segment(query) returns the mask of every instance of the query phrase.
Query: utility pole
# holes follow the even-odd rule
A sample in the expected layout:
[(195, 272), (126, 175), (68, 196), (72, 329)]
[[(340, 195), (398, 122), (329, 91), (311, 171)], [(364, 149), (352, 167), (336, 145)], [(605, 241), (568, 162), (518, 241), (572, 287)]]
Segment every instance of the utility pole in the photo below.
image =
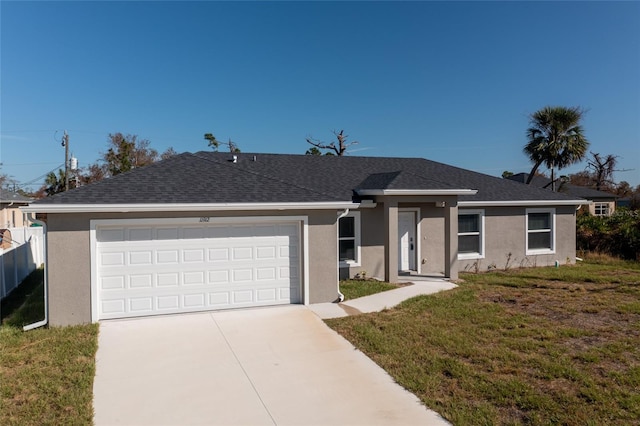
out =
[(65, 182), (64, 191), (68, 191), (69, 187), (69, 137), (65, 129), (63, 137), (62, 144), (65, 148)]

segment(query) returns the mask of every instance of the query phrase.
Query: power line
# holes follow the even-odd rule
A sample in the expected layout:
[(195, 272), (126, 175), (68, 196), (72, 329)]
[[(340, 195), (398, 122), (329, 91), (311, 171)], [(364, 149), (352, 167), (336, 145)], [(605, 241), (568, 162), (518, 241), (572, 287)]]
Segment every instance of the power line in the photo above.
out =
[(42, 175), (36, 178), (24, 183), (18, 183), (18, 186), (30, 186), (34, 184), (42, 179), (46, 178), (46, 176), (55, 171), (61, 168), (65, 165), (63, 163), (58, 165), (58, 166)]

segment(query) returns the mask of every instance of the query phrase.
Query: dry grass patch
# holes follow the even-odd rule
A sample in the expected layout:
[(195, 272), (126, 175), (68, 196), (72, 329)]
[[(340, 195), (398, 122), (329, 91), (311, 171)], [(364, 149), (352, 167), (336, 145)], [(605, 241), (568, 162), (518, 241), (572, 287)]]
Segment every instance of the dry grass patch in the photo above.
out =
[(465, 283), (453, 291), (411, 299), (398, 307), (381, 313), (331, 320), (327, 322), (390, 373), (397, 381), (454, 424), (546, 424), (557, 423), (570, 425), (607, 424), (637, 424), (640, 416), (640, 266), (636, 263), (617, 263), (606, 265), (590, 263), (571, 267), (530, 269), (514, 271), (464, 275)]

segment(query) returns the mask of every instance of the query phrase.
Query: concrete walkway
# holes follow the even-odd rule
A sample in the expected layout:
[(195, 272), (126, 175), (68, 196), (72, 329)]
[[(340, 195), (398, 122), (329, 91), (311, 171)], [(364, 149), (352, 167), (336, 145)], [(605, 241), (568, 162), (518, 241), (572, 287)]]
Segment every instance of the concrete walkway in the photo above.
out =
[(403, 287), (340, 303), (323, 303), (310, 305), (309, 308), (317, 314), (322, 319), (338, 318), (361, 313), (365, 313), (378, 312), (388, 308), (391, 308), (412, 297), (431, 294), (456, 287), (456, 285), (441, 278), (421, 276), (401, 276), (398, 281), (413, 284)]
[(415, 396), (396, 384), (386, 372), (322, 322), (320, 318), (304, 305), (288, 305), (279, 307), (216, 312), (101, 322), (94, 385), (94, 420), (96, 425), (410, 425), (448, 425), (437, 413), (426, 408)]

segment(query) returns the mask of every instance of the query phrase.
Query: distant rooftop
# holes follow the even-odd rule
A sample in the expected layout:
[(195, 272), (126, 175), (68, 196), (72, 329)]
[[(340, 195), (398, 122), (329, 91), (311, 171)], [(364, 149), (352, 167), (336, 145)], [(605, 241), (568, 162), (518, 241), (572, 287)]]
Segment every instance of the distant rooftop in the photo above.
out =
[(18, 193), (4, 189), (0, 189), (0, 203), (21, 203), (19, 204), (32, 203), (33, 199), (24, 196)]
[[(558, 193), (563, 193), (572, 196), (590, 200), (593, 199), (604, 199), (608, 198), (614, 200), (618, 197), (614, 194), (609, 193), (604, 191), (600, 191), (592, 188), (575, 185), (563, 182), (559, 179), (556, 183)], [(535, 175), (531, 181), (530, 186), (546, 189), (551, 191), (551, 179), (543, 176)], [(507, 179), (523, 183), (525, 183), (529, 175), (528, 173), (518, 173), (507, 178)]]

